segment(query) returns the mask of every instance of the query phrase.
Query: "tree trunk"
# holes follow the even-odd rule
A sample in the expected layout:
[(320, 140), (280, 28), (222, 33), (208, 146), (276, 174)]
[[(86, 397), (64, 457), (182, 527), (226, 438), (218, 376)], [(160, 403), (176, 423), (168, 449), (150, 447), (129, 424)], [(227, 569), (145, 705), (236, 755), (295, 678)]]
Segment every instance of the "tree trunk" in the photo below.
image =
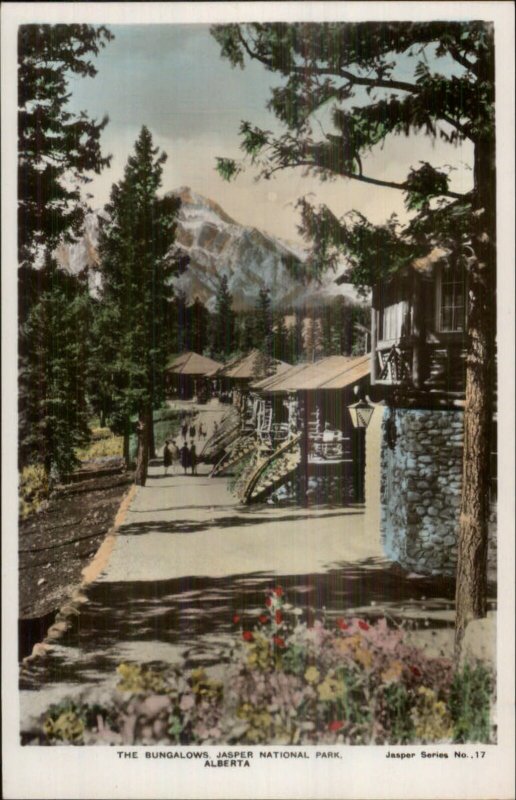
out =
[(463, 476), (458, 551), (456, 599), (455, 654), (459, 660), (464, 632), (469, 621), (486, 615), (488, 526), (490, 471), (490, 447), (493, 406), (496, 316), (496, 263), (495, 154), (494, 137), (475, 144), (475, 187), (473, 247), (474, 254), (468, 273), (468, 344), (466, 367), (466, 388), (464, 422)]
[(151, 407), (147, 412), (146, 417), (146, 421), (148, 432), (148, 444), (149, 458), (155, 459), (157, 457), (156, 453), (155, 444), (154, 425), (153, 420), (153, 411)]
[(149, 428), (147, 420), (147, 414), (141, 413), (137, 426), (138, 441), (137, 460), (135, 476), (135, 484), (141, 486), (145, 486), (148, 468), (149, 440)]
[(126, 469), (130, 469), (131, 464), (130, 463), (130, 424), (127, 419), (124, 424), (123, 443), (123, 456), (126, 468)]

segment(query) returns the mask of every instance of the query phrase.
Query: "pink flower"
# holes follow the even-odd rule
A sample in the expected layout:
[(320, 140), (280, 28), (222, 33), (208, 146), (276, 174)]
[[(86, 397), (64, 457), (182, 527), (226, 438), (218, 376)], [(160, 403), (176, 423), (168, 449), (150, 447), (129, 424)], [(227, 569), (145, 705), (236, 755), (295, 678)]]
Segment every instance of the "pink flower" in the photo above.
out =
[(269, 617), (265, 614), (261, 614), (258, 618), (260, 623), (263, 624), (267, 624), (269, 620)]
[(232, 620), (235, 625), (239, 623), (241, 618), (240, 617), (238, 614), (236, 614), (233, 616), (233, 620)]
[(273, 595), (274, 593), (276, 597), (282, 597), (284, 593), (283, 588), (280, 586), (273, 588)]
[(250, 631), (244, 631), (242, 634), (243, 640), (249, 642), (254, 640), (254, 638), (253, 633)]
[(331, 721), (328, 725), (328, 729), (332, 732), (336, 732), (340, 730), (344, 727), (344, 722), (339, 720)]
[(359, 620), (358, 623), (359, 628), (365, 631), (369, 630), (369, 626), (370, 627), (368, 623), (362, 620)]
[(282, 623), (283, 617), (282, 612), (279, 610), (278, 609), (275, 613), (275, 622), (278, 626), (279, 625)]
[(346, 630), (350, 627), (349, 626), (345, 621), (344, 619), (340, 618), (338, 618), (336, 623), (338, 628), (341, 630)]
[(285, 648), (285, 642), (283, 638), (279, 636), (275, 636), (274, 635), (273, 640), (277, 647), (281, 648)]

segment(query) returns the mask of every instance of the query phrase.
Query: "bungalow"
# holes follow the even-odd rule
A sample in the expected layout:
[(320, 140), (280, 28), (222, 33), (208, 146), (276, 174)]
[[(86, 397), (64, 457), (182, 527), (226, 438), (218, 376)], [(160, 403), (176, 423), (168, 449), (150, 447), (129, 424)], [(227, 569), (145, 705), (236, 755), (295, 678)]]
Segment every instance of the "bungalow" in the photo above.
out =
[(247, 354), (236, 358), (212, 371), (209, 376), (214, 386), (214, 391), (222, 396), (232, 396), (235, 392), (239, 400), (247, 391), (251, 383), (263, 377), (267, 374), (278, 375), (290, 368), (289, 364), (277, 359), (271, 359), (267, 362), (260, 350), (254, 349)]
[[(371, 340), (371, 384), (376, 397), (384, 400), (381, 450), (381, 534), (386, 554), (405, 568), (423, 573), (454, 574), (457, 560), (457, 536), (462, 482), (463, 416), (465, 377), (467, 299), (467, 274), (464, 266), (446, 249), (434, 248), (428, 257), (416, 260), (407, 268), (382, 280), (372, 288)], [(496, 497), (496, 446), (494, 444), (491, 463), (492, 481), (491, 498), (492, 512), (491, 563), (495, 560), (494, 526)], [(493, 423), (493, 441), (496, 441), (496, 419)]]
[(220, 363), (194, 352), (186, 352), (171, 360), (165, 370), (165, 380), (167, 395), (172, 398), (189, 399), (195, 396), (206, 399), (206, 395), (209, 390), (209, 383), (206, 378), (208, 374), (222, 367)]
[(263, 455), (262, 462), (258, 462), (247, 484), (243, 488), (243, 498), (249, 500), (262, 498), (270, 491), (276, 489), (291, 477), (295, 467), (297, 474), (297, 491), (300, 502), (329, 502), (363, 502), (364, 443), (353, 427), (347, 406), (356, 400), (355, 389), (367, 391), (369, 383), (370, 359), (369, 355), (357, 357), (332, 356), (313, 363), (301, 364), (251, 384), (246, 411), (247, 419), (246, 428), (253, 428)]

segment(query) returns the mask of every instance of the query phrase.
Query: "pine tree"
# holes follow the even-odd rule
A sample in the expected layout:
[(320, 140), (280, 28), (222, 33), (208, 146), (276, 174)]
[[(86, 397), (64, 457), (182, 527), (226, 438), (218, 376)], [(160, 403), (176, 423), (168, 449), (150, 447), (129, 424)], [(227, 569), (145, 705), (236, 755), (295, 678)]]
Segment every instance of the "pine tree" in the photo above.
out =
[(188, 310), (188, 348), (199, 353), (203, 353), (208, 344), (209, 334), (210, 316), (208, 310), (197, 296)]
[(107, 117), (98, 123), (83, 113), (74, 116), (67, 108), (69, 96), (68, 84), (71, 76), (93, 77), (97, 71), (88, 57), (97, 54), (113, 36), (106, 28), (87, 25), (20, 25), (18, 36), (18, 146), (19, 150), (18, 173), (18, 223), (20, 264), (32, 264), (38, 250), (48, 247), (52, 250), (63, 236), (79, 233), (84, 217), (80, 186), (85, 183), (89, 172), (99, 173), (110, 161), (110, 157), (102, 157), (99, 136), (107, 123)]
[(39, 278), (45, 286), (29, 312), (20, 332), (19, 425), (19, 456), (20, 466), (33, 463), (41, 463), (52, 480), (61, 478), (72, 470), (76, 464), (75, 448), (85, 444), (89, 437), (85, 363), (87, 342), (84, 333), (89, 329), (91, 317), (91, 305), (86, 281), (80, 281), (60, 271), (48, 252)]
[(113, 406), (112, 423), (128, 440), (131, 416), (138, 415), (139, 446), (136, 479), (137, 483), (145, 484), (149, 451), (152, 447), (152, 410), (160, 405), (165, 396), (164, 371), (167, 359), (167, 320), (173, 291), (169, 280), (184, 266), (173, 247), (180, 200), (170, 195), (159, 199), (157, 192), (161, 185), (162, 167), (167, 155), (154, 148), (150, 131), (144, 126), (135, 144), (134, 154), (129, 157), (122, 180), (113, 185), (109, 202), (105, 209), (107, 218), (101, 228), (99, 241), (102, 281), (102, 300), (105, 310), (106, 325), (103, 332), (106, 348), (115, 353), (113, 365)]
[(246, 311), (239, 315), (238, 330), (238, 350), (242, 353), (247, 353), (254, 348), (254, 335), (255, 323), (253, 311)]
[(259, 350), (260, 354), (256, 369), (258, 377), (264, 377), (271, 373), (272, 369), (273, 345), (273, 324), (272, 307), (270, 295), (270, 291), (265, 288), (260, 289), (255, 312), (255, 325), (254, 338), (255, 348)]
[[(355, 286), (373, 286), (383, 275), (395, 272), (438, 246), (449, 248), (468, 268), (468, 301), (463, 473), (458, 545), (456, 639), (458, 655), (467, 622), (486, 615), (488, 519), (496, 330), (496, 249), (495, 68), (494, 24), (483, 20), (450, 21), (439, 20), (426, 22), (284, 23), (215, 26), (211, 31), (221, 47), (221, 55), (242, 68), (248, 57), (281, 76), (280, 85), (274, 86), (268, 106), (284, 126), (279, 136), (245, 121), (240, 125), (246, 156), (265, 178), (282, 169), (297, 167), (325, 178), (337, 176), (373, 186), (399, 190), (404, 194), (406, 209), (414, 215), (403, 228), (392, 218), (382, 225), (373, 225), (359, 212), (339, 218), (327, 207), (316, 209), (305, 199), (300, 200), (303, 232), (313, 245), (307, 268), (317, 275), (346, 253)], [(473, 189), (465, 193), (451, 190), (448, 170), (425, 161), (411, 167), (403, 180), (392, 181), (369, 172), (362, 157), (393, 135), (439, 138), (454, 145), (471, 144)], [(328, 133), (311, 123), (319, 110), (330, 108), (334, 132)], [(229, 159), (218, 159), (219, 172), (228, 179), (238, 174), (242, 167)], [(406, 71), (412, 57), (413, 69)]]
[(288, 332), (283, 313), (279, 313), (276, 318), (273, 334), (273, 358), (291, 363), (288, 356)]
[(71, 77), (93, 77), (97, 72), (88, 56), (95, 56), (112, 36), (106, 28), (86, 25), (21, 25), (18, 34), (18, 205), (20, 414), (19, 419), (19, 466), (40, 460), (47, 471), (58, 477), (71, 470), (76, 462), (74, 450), (86, 437), (86, 381), (88, 373), (88, 336), (91, 307), (85, 280), (60, 273), (51, 255), (58, 243), (79, 233), (84, 219), (85, 206), (81, 198), (81, 185), (88, 181), (88, 173), (99, 173), (111, 159), (101, 155), (100, 136), (108, 118), (96, 123), (85, 114), (73, 115), (67, 108), (69, 97), (68, 84)]
[(228, 279), (227, 275), (223, 274), (220, 279), (216, 294), (215, 307), (215, 312), (213, 328), (212, 351), (215, 356), (226, 358), (235, 350), (235, 315), (232, 306), (232, 296), (228, 287)]

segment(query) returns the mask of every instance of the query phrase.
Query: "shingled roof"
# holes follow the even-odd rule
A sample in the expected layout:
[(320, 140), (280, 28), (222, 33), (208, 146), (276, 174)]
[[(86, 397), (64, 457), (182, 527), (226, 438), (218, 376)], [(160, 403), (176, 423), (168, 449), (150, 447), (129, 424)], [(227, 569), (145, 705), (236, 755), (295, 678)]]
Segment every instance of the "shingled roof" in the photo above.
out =
[[(223, 377), (244, 380), (250, 380), (257, 377), (260, 361), (260, 351), (254, 348), (251, 352), (244, 356), (234, 359), (227, 364), (222, 366), (213, 373), (218, 377)], [(291, 365), (276, 359), (272, 361), (275, 369), (274, 377), (288, 370), (291, 369)]]
[(176, 374), (191, 375), (206, 375), (218, 369), (224, 365), (211, 359), (194, 352), (186, 352), (169, 362), (165, 371)]
[(370, 372), (370, 354), (356, 357), (340, 356), (331, 356), (312, 363), (300, 364), (280, 374), (266, 378), (252, 384), (252, 389), (269, 393), (284, 393), (292, 391), (328, 389), (343, 389), (366, 377)]

